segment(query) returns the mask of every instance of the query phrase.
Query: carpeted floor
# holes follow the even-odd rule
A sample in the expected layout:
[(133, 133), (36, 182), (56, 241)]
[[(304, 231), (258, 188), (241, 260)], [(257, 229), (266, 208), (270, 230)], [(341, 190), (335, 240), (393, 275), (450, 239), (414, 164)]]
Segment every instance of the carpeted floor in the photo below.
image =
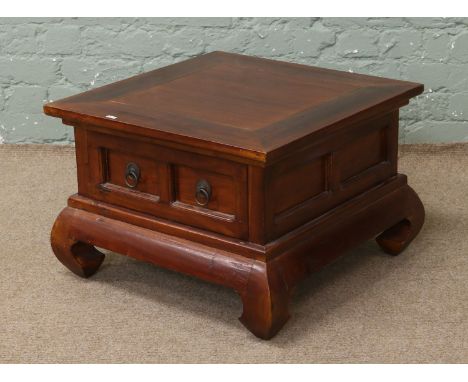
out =
[(401, 256), (393, 258), (381, 253), (373, 241), (368, 242), (300, 285), (291, 306), (292, 317), (280, 333), (268, 342), (257, 339), (244, 328), (237, 319), (241, 311), (241, 301), (233, 291), (114, 254), (109, 254), (99, 273), (87, 280), (76, 277), (56, 260), (49, 247), (49, 232), (55, 217), (65, 205), (67, 197), (76, 191), (74, 151), (71, 147), (0, 145), (1, 182), (0, 190), (0, 363), (239, 363), (329, 363), (369, 362), (374, 363), (467, 363), (468, 356), (468, 146), (406, 146), (401, 150), (400, 171), (408, 174), (410, 183), (419, 194), (426, 208), (426, 223), (420, 235)]

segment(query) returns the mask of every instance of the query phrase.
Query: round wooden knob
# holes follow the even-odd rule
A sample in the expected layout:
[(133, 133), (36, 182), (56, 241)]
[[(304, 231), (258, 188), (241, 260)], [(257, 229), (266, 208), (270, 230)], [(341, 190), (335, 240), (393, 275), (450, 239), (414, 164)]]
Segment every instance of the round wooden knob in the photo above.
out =
[(126, 168), (125, 177), (125, 183), (128, 187), (133, 188), (137, 186), (140, 176), (140, 170), (138, 165), (134, 163), (128, 163)]
[(206, 206), (209, 202), (211, 197), (211, 187), (209, 183), (205, 180), (204, 179), (198, 181), (196, 186), (195, 199), (198, 205), (202, 206)]

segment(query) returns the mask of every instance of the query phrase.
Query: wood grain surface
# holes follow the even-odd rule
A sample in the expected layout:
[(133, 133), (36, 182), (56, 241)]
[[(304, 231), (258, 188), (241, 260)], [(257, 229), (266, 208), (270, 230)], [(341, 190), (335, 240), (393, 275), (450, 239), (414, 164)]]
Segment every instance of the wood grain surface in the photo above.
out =
[(230, 54), (215, 52), (46, 105), (45, 112), (75, 126), (78, 193), (69, 198), (68, 205), (57, 218), (51, 234), (52, 248), (58, 259), (75, 274), (86, 278), (98, 270), (105, 256), (95, 246), (107, 249), (233, 288), (240, 294), (243, 304), (242, 323), (258, 337), (268, 339), (275, 335), (289, 318), (288, 306), (291, 293), (300, 280), (331, 262), (348, 250), (378, 235), (377, 242), (385, 252), (397, 256), (419, 233), (424, 221), (424, 208), (417, 195), (407, 184), (406, 176), (397, 172), (398, 108), (423, 89), (422, 85)]

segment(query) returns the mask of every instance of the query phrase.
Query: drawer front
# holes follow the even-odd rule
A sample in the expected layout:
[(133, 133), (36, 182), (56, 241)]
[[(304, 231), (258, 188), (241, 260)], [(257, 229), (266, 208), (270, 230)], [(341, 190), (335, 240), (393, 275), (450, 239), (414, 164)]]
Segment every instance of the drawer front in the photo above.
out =
[(241, 206), (237, 203), (241, 200), (237, 200), (236, 196), (239, 192), (243, 192), (239, 188), (240, 184), (233, 177), (223, 174), (182, 165), (174, 165), (175, 193), (175, 199), (179, 205), (184, 205), (188, 207), (193, 207), (202, 206), (210, 210), (219, 212), (220, 216), (225, 215), (231, 219), (235, 217), (236, 212)]
[[(248, 235), (247, 212), (247, 166), (225, 160), (156, 145), (130, 138), (119, 137), (90, 131), (84, 133), (76, 134), (77, 146), (85, 144), (87, 149), (85, 171), (79, 171), (79, 193), (94, 199), (180, 223), (230, 236), (245, 239)], [(85, 138), (87, 143), (78, 141)]]

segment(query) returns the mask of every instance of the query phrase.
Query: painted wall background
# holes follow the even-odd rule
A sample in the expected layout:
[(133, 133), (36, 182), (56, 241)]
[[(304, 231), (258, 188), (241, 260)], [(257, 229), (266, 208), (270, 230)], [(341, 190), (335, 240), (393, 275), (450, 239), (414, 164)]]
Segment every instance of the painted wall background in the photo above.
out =
[(62, 125), (61, 121), (42, 115), (42, 104), (109, 83), (129, 76), (177, 62), (212, 50), (223, 50), (361, 73), (422, 82), (426, 87), (425, 92), (401, 111), (400, 139), (402, 143), (423, 143), (468, 141), (468, 18), (176, 18), (50, 18), (0, 18), (0, 143), (69, 143), (73, 141), (72, 128)]

